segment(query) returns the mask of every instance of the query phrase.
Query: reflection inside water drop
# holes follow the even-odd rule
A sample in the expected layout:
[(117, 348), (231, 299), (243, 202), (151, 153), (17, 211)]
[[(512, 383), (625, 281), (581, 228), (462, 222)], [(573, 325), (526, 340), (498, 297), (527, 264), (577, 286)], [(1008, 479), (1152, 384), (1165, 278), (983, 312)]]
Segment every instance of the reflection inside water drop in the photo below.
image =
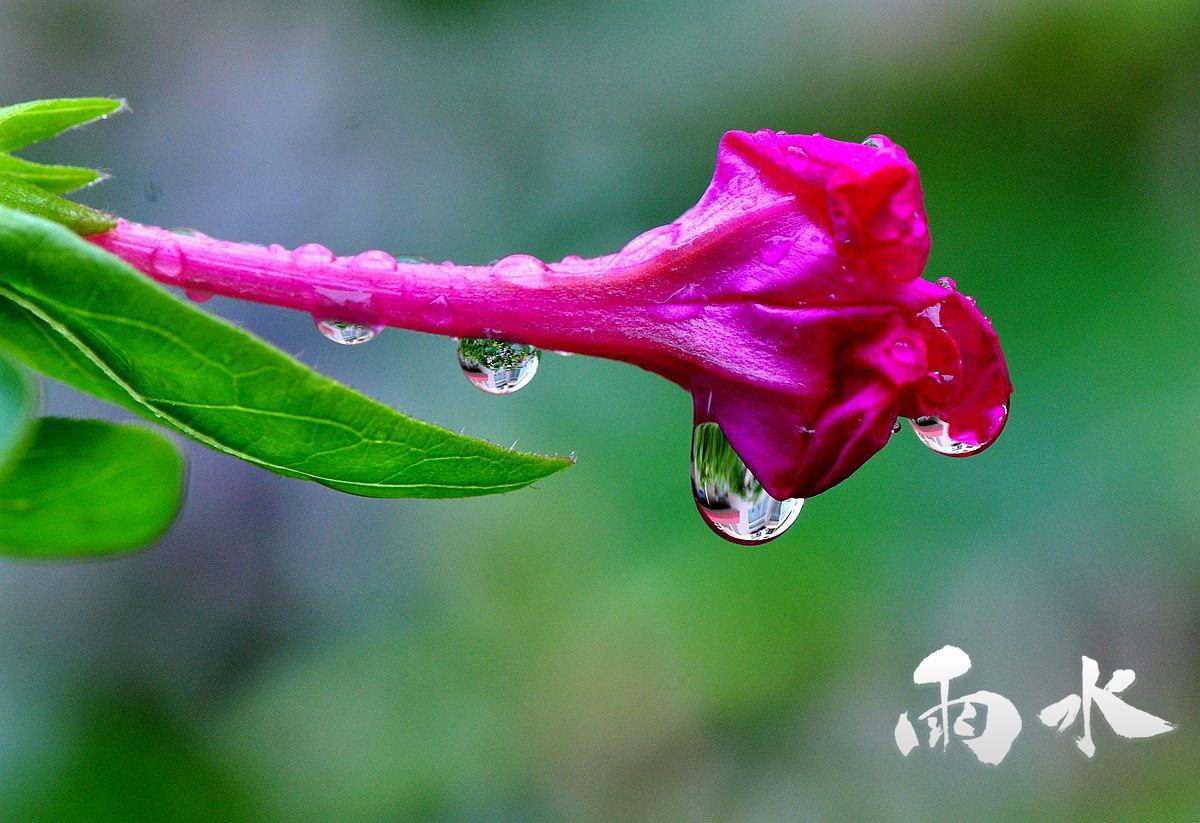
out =
[(999, 426), (995, 427), (995, 435), (988, 441), (977, 443), (971, 443), (958, 440), (951, 436), (949, 423), (944, 417), (936, 415), (923, 416), (911, 419), (911, 424), (914, 431), (925, 446), (940, 454), (950, 456), (968, 456), (990, 445), (1003, 427), (1004, 419), (1007, 415), (1007, 408), (999, 405), (995, 410), (998, 414)]
[(382, 329), (382, 325), (365, 325), (341, 320), (314, 318), (314, 322), (318, 331), (329, 340), (342, 345), (356, 345), (368, 342), (376, 337)]
[(697, 425), (693, 431), (691, 466), (691, 478), (694, 497), (702, 518), (715, 531), (730, 541), (746, 544), (762, 543), (777, 537), (789, 528), (800, 512), (804, 502), (802, 498), (775, 499), (767, 493), (734, 450), (716, 423), (706, 422)]
[(458, 360), (463, 373), (472, 384), (481, 390), (491, 394), (507, 394), (517, 391), (529, 383), (538, 370), (540, 352), (530, 345), (501, 340), (478, 338), (463, 338), (458, 343)]

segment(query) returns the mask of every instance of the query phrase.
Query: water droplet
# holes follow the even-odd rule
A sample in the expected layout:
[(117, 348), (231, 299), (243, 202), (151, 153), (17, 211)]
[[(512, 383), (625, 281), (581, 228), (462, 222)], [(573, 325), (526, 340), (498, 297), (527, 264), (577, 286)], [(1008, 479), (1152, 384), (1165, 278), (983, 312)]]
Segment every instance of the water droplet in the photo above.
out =
[(378, 250), (363, 251), (354, 257), (350, 263), (353, 268), (360, 271), (385, 273), (395, 271), (397, 267), (397, 261), (388, 253)]
[(795, 521), (804, 503), (802, 498), (775, 499), (768, 494), (734, 450), (716, 423), (706, 422), (695, 426), (692, 439), (691, 478), (694, 497), (701, 516), (710, 527), (724, 538), (742, 544), (759, 544), (779, 536)]
[[(405, 254), (395, 256), (395, 262), (403, 264), (413, 264), (432, 265), (432, 261), (426, 258), (414, 255)], [(452, 261), (446, 261), (441, 265), (453, 265)]]
[[(992, 441), (977, 443), (968, 443), (957, 440), (950, 435), (948, 422), (941, 415), (932, 415), (914, 418), (911, 422), (913, 430), (924, 445), (939, 454), (950, 456), (966, 456), (978, 451), (989, 445)], [(1007, 408), (1002, 406), (998, 408), (1001, 414), (1001, 425), (996, 428), (997, 435), (1002, 426), (1003, 419), (1007, 414)]]
[(463, 373), (474, 386), (490, 394), (511, 394), (528, 384), (536, 373), (539, 365), (539, 351), (530, 345), (493, 339), (477, 338), (464, 338), (458, 342), (458, 360)]
[(539, 278), (543, 276), (547, 270), (546, 264), (539, 259), (530, 255), (520, 254), (513, 254), (496, 261), (492, 264), (494, 276), (508, 280), (523, 280)]
[(777, 236), (769, 239), (762, 244), (759, 249), (759, 257), (765, 264), (773, 266), (779, 263), (795, 245), (795, 241), (792, 237)]
[(194, 288), (185, 288), (184, 293), (187, 298), (193, 302), (202, 303), (212, 299), (215, 293), (207, 290)]
[(894, 421), (891, 431), (893, 435), (901, 431), (902, 427), (901, 421), (898, 419)]
[(882, 142), (874, 137), (870, 137), (863, 141), (863, 145), (872, 148), (882, 148)]
[(384, 326), (378, 325), (368, 325), (333, 319), (322, 319), (314, 317), (314, 323), (323, 336), (336, 343), (343, 345), (356, 345), (368, 342), (376, 338)]
[(151, 255), (150, 263), (154, 274), (166, 278), (173, 278), (179, 276), (183, 269), (184, 259), (179, 243), (171, 238), (158, 246)]
[(941, 277), (943, 278), (938, 278), (936, 282), (938, 286), (948, 290), (956, 290), (956, 283), (951, 277)]
[(313, 270), (332, 263), (336, 258), (331, 250), (319, 244), (312, 243), (299, 246), (292, 253), (292, 259), (296, 266), (303, 270)]
[(175, 227), (168, 230), (172, 233), (184, 236), (197, 237), (203, 238), (208, 236), (196, 229), (188, 227)]

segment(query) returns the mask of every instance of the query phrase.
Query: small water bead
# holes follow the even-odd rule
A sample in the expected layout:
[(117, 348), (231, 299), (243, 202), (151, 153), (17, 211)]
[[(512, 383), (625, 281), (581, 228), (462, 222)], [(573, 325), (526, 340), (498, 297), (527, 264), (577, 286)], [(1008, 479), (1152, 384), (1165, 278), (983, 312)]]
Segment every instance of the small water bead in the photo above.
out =
[(891, 429), (891, 433), (895, 434), (900, 432), (902, 428), (902, 424), (900, 420), (895, 420)]
[(716, 423), (706, 422), (697, 425), (693, 431), (691, 465), (691, 480), (694, 498), (701, 516), (714, 531), (730, 541), (743, 544), (760, 544), (777, 537), (789, 528), (799, 515), (804, 502), (802, 498), (776, 499), (769, 495), (734, 450)]
[(354, 257), (350, 263), (353, 268), (361, 271), (385, 273), (395, 271), (397, 267), (397, 260), (387, 253), (379, 250), (371, 250), (362, 252)]
[(198, 303), (203, 303), (213, 299), (214, 293), (208, 290), (193, 288), (185, 288), (184, 293), (187, 298), (193, 302)]
[(956, 283), (951, 277), (942, 277), (937, 279), (936, 284), (941, 287), (948, 290), (956, 290)]
[(314, 323), (323, 336), (332, 341), (341, 345), (357, 345), (371, 341), (381, 332), (383, 326), (362, 324), (339, 320), (314, 318)]
[(208, 236), (196, 229), (188, 227), (175, 227), (168, 230), (172, 233), (184, 236), (204, 238)]
[[(394, 259), (396, 263), (405, 264), (413, 264), (432, 265), (432, 261), (424, 257), (413, 255), (403, 254), (405, 255), (397, 255)], [(445, 261), (441, 265), (454, 265), (452, 261)]]
[(464, 338), (458, 342), (458, 361), (463, 373), (476, 388), (491, 394), (511, 394), (529, 383), (537, 372), (540, 356), (539, 350), (530, 345), (500, 340), (480, 338)]
[(872, 137), (867, 139), (863, 141), (863, 145), (872, 148), (882, 148), (882, 142), (876, 138)]
[(336, 258), (331, 250), (319, 244), (311, 243), (299, 246), (292, 253), (292, 259), (296, 266), (303, 270), (311, 270), (320, 268), (333, 262)]
[(517, 281), (540, 278), (546, 273), (547, 267), (545, 263), (536, 257), (523, 254), (514, 254), (500, 259), (491, 264), (493, 268), (493, 276), (500, 278)]
[[(949, 456), (967, 456), (988, 446), (991, 441), (976, 444), (958, 441), (949, 434), (949, 424), (942, 416), (930, 415), (912, 419), (911, 424), (914, 431), (923, 444), (936, 453)], [(1007, 415), (1007, 409), (999, 406), (1002, 415)], [(997, 428), (997, 433), (1002, 426)]]

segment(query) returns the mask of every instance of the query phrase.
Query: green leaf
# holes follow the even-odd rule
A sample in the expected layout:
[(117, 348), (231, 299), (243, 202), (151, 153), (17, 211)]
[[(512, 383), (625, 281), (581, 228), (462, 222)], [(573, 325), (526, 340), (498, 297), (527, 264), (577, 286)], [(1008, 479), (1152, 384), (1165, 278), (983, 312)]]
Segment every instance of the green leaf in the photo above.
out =
[(55, 136), (68, 129), (114, 113), (124, 105), (123, 101), (109, 98), (75, 98), (39, 100), (0, 107), (0, 151), (5, 151), (29, 145)]
[(0, 552), (11, 556), (50, 559), (68, 556), (101, 555), (138, 548), (154, 542), (171, 525), (181, 506), (184, 473), (181, 457), (169, 441), (157, 433), (138, 427), (117, 425), (103, 421), (44, 418), (34, 421), (28, 445), (13, 462), (0, 483)]
[(182, 302), (123, 262), (55, 225), (0, 207), (0, 348), (45, 374), (137, 412), (213, 448), (286, 476), (311, 480), (348, 493), (379, 497), (462, 497), (505, 492), (520, 488), (571, 465), (569, 460), (515, 452), (408, 418), (315, 372), (254, 337)]
[(8, 155), (0, 154), (0, 175), (11, 177), (53, 193), (64, 193), (88, 186), (100, 180), (104, 176), (96, 170), (72, 166), (40, 164)]
[(18, 450), (28, 429), (28, 421), (36, 406), (36, 388), (25, 372), (4, 358), (0, 356), (0, 478), (5, 474), (6, 459), (9, 455)]
[(113, 219), (93, 209), (71, 201), (16, 178), (0, 174), (0, 205), (5, 206), (59, 223), (82, 235), (98, 234), (110, 229), (116, 224)]

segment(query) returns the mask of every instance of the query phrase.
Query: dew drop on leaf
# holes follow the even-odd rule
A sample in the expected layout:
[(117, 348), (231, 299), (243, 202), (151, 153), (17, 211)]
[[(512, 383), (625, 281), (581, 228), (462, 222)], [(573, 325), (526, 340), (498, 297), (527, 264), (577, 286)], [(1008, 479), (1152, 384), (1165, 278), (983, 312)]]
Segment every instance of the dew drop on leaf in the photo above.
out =
[(476, 388), (491, 394), (511, 394), (529, 383), (537, 372), (540, 356), (539, 350), (530, 345), (499, 340), (479, 338), (464, 338), (458, 342), (458, 361), (463, 373)]
[(804, 503), (802, 498), (775, 499), (766, 491), (737, 454), (716, 423), (705, 422), (697, 425), (693, 431), (691, 465), (691, 480), (694, 498), (702, 518), (719, 535), (733, 542), (744, 544), (759, 544), (776, 538), (789, 528), (798, 516)]

